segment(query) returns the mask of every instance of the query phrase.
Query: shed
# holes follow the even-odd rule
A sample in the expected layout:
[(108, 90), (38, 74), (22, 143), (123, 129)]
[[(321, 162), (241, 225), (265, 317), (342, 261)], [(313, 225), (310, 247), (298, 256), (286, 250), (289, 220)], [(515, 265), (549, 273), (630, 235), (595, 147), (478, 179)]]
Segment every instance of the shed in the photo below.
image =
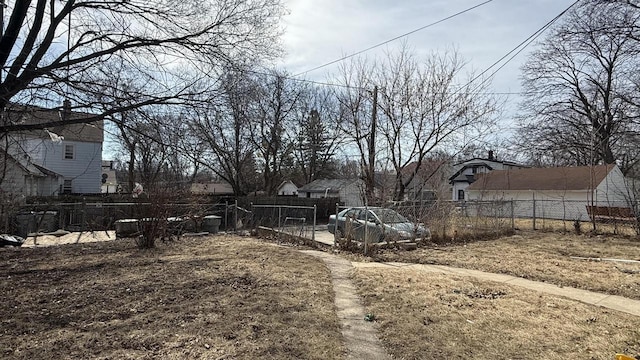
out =
[(573, 220), (588, 220), (590, 212), (596, 208), (622, 209), (628, 208), (631, 197), (626, 180), (617, 165), (604, 165), (572, 167), (533, 168), (502, 170), (496, 170), (479, 176), (477, 180), (466, 189), (469, 201), (513, 201), (514, 207), (514, 215), (518, 217), (530, 217), (535, 216), (543, 218)]
[(284, 181), (278, 186), (277, 191), (277, 195), (282, 196), (297, 196), (298, 194), (298, 186), (290, 180), (286, 180), (288, 181)]
[(298, 191), (298, 197), (315, 198), (319, 198), (336, 197), (347, 206), (364, 206), (363, 196), (364, 182), (360, 179), (318, 179), (299, 188)]

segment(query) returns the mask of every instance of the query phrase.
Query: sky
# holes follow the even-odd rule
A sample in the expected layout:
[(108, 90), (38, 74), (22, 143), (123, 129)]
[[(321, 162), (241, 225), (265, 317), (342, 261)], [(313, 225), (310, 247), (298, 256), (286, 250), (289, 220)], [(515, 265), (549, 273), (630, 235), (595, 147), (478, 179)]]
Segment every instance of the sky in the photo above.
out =
[[(285, 0), (290, 13), (284, 17), (285, 32), (282, 39), (286, 54), (279, 65), (293, 74), (297, 74), (409, 32), (485, 2), (481, 0), (328, 0), (319, 1), (302, 0)], [(367, 57), (379, 56), (386, 50), (397, 49), (404, 40), (419, 56), (455, 48), (467, 63), (467, 69), (478, 73), (486, 69), (572, 4), (575, 0), (494, 0), (486, 4), (456, 17), (365, 53)], [(493, 91), (503, 93), (520, 92), (520, 68), (527, 59), (527, 54), (536, 47), (532, 44), (496, 74), (491, 87)], [(327, 80), (329, 74), (337, 71), (338, 63), (306, 74), (305, 78), (320, 81)], [(509, 122), (515, 114), (520, 99), (518, 95), (508, 95), (503, 120)]]

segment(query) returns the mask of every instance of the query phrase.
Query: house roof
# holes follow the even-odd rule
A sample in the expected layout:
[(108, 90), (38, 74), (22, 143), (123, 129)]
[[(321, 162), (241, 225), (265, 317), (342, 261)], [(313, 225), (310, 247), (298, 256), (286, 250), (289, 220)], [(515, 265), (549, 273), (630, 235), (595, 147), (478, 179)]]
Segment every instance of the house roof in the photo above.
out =
[(317, 193), (322, 192), (337, 193), (341, 189), (361, 180), (357, 179), (319, 179), (311, 182), (299, 188), (298, 191), (301, 192)]
[[(64, 112), (58, 109), (50, 109), (29, 105), (22, 105), (14, 104), (6, 109), (6, 114), (9, 122), (16, 124), (39, 124), (52, 122), (62, 120), (63, 115), (71, 119), (94, 118), (95, 114), (74, 111), (70, 111), (65, 115)], [(46, 128), (55, 135), (63, 136), (66, 141), (103, 142), (104, 137), (103, 132), (103, 120), (88, 123), (70, 124), (62, 126), (52, 126)], [(51, 137), (45, 130), (34, 130), (23, 133), (29, 136), (46, 139)]]
[(226, 183), (215, 183), (209, 182), (211, 183), (195, 183), (191, 185), (191, 192), (194, 194), (210, 194), (227, 195), (234, 194), (233, 189), (230, 184)]
[(598, 186), (616, 165), (599, 165), (595, 166), (567, 167), (543, 168), (532, 168), (501, 170), (496, 170), (485, 174), (481, 174), (474, 183), (469, 186), (468, 190), (478, 190), (482, 191), (489, 190), (564, 190), (568, 191), (575, 190), (589, 190)]
[(297, 189), (298, 187), (298, 186), (290, 180), (286, 180), (279, 184), (278, 189), (280, 189), (284, 186), (288, 184), (290, 184), (296, 187)]
[(476, 157), (454, 164), (454, 166), (457, 166), (470, 163), (479, 163), (477, 164), (490, 162), (513, 166), (523, 167), (524, 165), (515, 162), (509, 161), (505, 161), (494, 159)]
[(475, 158), (453, 165), (456, 166), (463, 165), (449, 178), (449, 182), (452, 184), (456, 182), (462, 182), (473, 183), (475, 180), (475, 175), (463, 175), (464, 170), (471, 168), (483, 166), (489, 170), (493, 172), (494, 168), (490, 163), (507, 165), (508, 166), (523, 168), (527, 168), (527, 166), (513, 162), (507, 161), (502, 161), (480, 158)]
[(60, 177), (61, 175), (50, 170), (42, 166), (36, 164), (32, 162), (30, 157), (24, 153), (22, 157), (12, 155), (7, 152), (0, 150), (0, 161), (4, 160), (4, 158), (15, 163), (20, 168), (24, 171), (24, 173), (32, 176), (41, 177), (51, 176), (56, 177)]

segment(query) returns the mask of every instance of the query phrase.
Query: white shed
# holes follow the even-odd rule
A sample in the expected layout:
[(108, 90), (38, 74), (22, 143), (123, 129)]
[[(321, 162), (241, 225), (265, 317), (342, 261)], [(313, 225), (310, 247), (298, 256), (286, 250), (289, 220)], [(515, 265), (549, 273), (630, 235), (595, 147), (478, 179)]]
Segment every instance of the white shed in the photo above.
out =
[(290, 180), (286, 180), (288, 181), (284, 181), (278, 186), (277, 193), (280, 196), (297, 196), (298, 194), (298, 186), (297, 186)]
[(541, 168), (533, 168), (506, 170), (496, 170), (482, 175), (472, 184), (467, 189), (468, 201), (513, 201), (514, 207), (514, 213), (516, 217), (537, 217), (553, 219), (578, 220), (588, 220), (590, 212), (597, 208), (612, 209), (628, 209), (631, 197), (624, 177), (617, 165), (598, 165), (594, 166)]
[(364, 188), (364, 182), (360, 179), (319, 179), (303, 186), (298, 189), (298, 197), (315, 198), (321, 198), (336, 197), (347, 206), (363, 206), (364, 204), (363, 198)]

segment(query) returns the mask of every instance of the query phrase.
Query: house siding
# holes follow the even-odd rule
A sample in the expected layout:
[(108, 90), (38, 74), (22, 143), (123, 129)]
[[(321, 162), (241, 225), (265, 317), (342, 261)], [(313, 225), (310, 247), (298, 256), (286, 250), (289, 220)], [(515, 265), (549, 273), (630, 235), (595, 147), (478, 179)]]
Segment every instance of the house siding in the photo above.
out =
[[(625, 192), (625, 178), (619, 169), (615, 166), (593, 191), (589, 190), (515, 190), (511, 191), (497, 190), (469, 190), (467, 194), (469, 201), (504, 202), (500, 204), (488, 204), (487, 209), (493, 207), (491, 211), (501, 212), (506, 216), (511, 216), (511, 200), (513, 200), (513, 208), (514, 216), (520, 218), (532, 218), (534, 214), (533, 204), (535, 199), (535, 217), (549, 219), (589, 221), (590, 217), (587, 211), (587, 206), (620, 207), (627, 207)], [(470, 211), (475, 212), (481, 211), (481, 206)]]
[(0, 171), (4, 171), (4, 176), (0, 184), (0, 188), (5, 192), (18, 195), (19, 194), (26, 196), (32, 195), (32, 189), (28, 186), (27, 173), (18, 165), (12, 161), (6, 161), (6, 167), (3, 160), (0, 164)]
[(285, 196), (294, 196), (298, 195), (298, 187), (294, 184), (290, 182), (286, 182), (280, 189), (279, 188), (278, 195)]
[[(72, 180), (72, 193), (101, 193), (101, 167), (102, 143), (71, 141), (64, 141), (58, 144), (48, 141), (44, 141), (40, 139), (31, 139), (26, 141), (26, 150), (32, 157), (33, 161), (50, 170), (61, 175), (65, 179)], [(64, 159), (65, 145), (74, 145), (74, 159)]]

